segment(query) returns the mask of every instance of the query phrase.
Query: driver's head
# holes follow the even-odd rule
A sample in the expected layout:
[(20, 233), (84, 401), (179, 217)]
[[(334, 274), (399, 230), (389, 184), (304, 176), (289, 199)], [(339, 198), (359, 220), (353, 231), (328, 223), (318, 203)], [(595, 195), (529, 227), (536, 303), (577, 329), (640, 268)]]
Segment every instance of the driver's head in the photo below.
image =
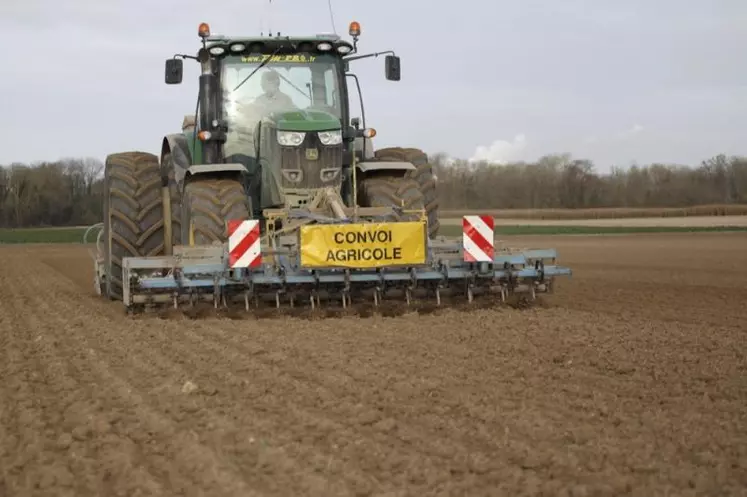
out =
[(275, 71), (269, 70), (262, 75), (261, 85), (264, 92), (270, 96), (272, 96), (278, 92), (279, 87), (280, 83), (280, 79), (278, 75)]

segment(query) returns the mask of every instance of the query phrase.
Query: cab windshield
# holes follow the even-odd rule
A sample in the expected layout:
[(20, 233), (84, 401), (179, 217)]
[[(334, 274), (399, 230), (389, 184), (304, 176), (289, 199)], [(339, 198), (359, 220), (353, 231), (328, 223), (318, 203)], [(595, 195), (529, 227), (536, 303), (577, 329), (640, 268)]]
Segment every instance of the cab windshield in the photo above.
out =
[[(223, 62), (221, 80), (224, 102), (224, 116), (230, 129), (228, 141), (239, 142), (246, 146), (251, 141), (257, 124), (264, 118), (271, 117), (274, 113), (298, 110), (321, 110), (342, 119), (342, 109), (340, 103), (338, 71), (339, 58), (333, 55), (290, 54), (273, 56), (271, 60), (250, 77), (246, 79), (269, 55), (238, 56), (226, 57)], [(246, 155), (255, 155), (244, 151)]]

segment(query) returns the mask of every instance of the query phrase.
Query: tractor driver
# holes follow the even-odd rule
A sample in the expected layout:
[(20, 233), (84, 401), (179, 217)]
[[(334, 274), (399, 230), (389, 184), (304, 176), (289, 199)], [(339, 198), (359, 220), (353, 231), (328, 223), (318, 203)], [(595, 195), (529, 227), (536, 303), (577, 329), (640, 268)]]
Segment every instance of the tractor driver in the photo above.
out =
[(229, 130), (229, 138), (224, 147), (227, 162), (237, 162), (243, 164), (247, 170), (247, 188), (252, 204), (253, 215), (259, 216), (261, 212), (261, 168), (255, 152), (258, 145), (255, 141), (255, 133), (260, 120), (271, 113), (298, 109), (289, 96), (280, 91), (280, 78), (276, 71), (270, 70), (263, 73), (261, 80), (262, 94), (248, 104), (239, 104), (234, 116), (232, 116), (233, 124)]
[(261, 81), (261, 86), (264, 93), (257, 97), (253, 103), (263, 109), (267, 113), (286, 110), (298, 110), (291, 98), (280, 90), (280, 78), (276, 71), (270, 70), (263, 73)]

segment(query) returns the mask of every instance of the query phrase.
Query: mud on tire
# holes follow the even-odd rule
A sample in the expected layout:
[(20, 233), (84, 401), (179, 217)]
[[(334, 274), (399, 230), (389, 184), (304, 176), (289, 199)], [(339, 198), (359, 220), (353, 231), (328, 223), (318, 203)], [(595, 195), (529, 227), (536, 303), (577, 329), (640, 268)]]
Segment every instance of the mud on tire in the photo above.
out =
[(436, 181), (432, 166), (428, 161), (428, 157), (421, 149), (411, 148), (391, 147), (393, 148), (385, 148), (375, 151), (376, 160), (381, 161), (399, 161), (412, 163), (417, 169), (413, 171), (408, 171), (405, 177), (413, 179), (418, 183), (421, 192), (424, 198), (425, 209), (428, 216), (428, 233), (431, 238), (435, 237), (438, 232), (440, 225), (438, 212), (439, 208), (436, 185)]
[[(358, 202), (361, 207), (399, 207), (413, 210), (424, 208), (424, 199), (417, 181), (411, 178), (380, 174), (361, 179), (358, 189)], [(393, 221), (399, 220), (397, 216)]]
[[(124, 257), (155, 256), (164, 254), (164, 222), (161, 195), (160, 167), (156, 155), (143, 152), (127, 152), (109, 155), (106, 160), (105, 169), (104, 230), (106, 280), (105, 285), (105, 294), (112, 299), (122, 300), (122, 261)], [(174, 223), (178, 224), (178, 219), (172, 216), (172, 230), (178, 234), (178, 227), (173, 227)], [(172, 243), (178, 243), (179, 238), (176, 234)]]
[(194, 237), (195, 245), (205, 244), (209, 245), (216, 242), (223, 243), (227, 240), (226, 221), (230, 219), (247, 219), (251, 218), (249, 201), (242, 181), (237, 178), (197, 177), (188, 181), (185, 186), (181, 205), (182, 239), (184, 244), (190, 244), (190, 224)]
[(140, 223), (143, 228), (143, 249), (142, 256), (156, 256), (164, 254), (164, 237), (165, 233), (164, 226), (165, 221), (161, 195), (162, 177), (166, 173), (169, 183), (171, 210), (171, 217), (172, 247), (181, 244), (181, 215), (179, 204), (178, 190), (176, 185), (175, 174), (170, 155), (166, 154), (163, 158), (159, 171), (151, 167), (140, 174), (140, 187), (139, 200), (141, 208), (139, 216)]

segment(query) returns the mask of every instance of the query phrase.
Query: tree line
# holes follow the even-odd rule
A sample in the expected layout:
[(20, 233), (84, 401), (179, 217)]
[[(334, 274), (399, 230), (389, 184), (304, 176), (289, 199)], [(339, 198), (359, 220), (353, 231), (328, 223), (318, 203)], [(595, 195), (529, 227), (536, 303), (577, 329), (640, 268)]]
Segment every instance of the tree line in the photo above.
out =
[(697, 167), (666, 164), (652, 164), (627, 168), (613, 167), (610, 173), (600, 175), (591, 161), (573, 158), (568, 154), (546, 156), (533, 163), (523, 162), (503, 165), (448, 160), (441, 154), (432, 158), (438, 178), (438, 190), (441, 207), (446, 209), (540, 209), (619, 208), (658, 208), (716, 204), (747, 204), (747, 157), (730, 157), (719, 155), (703, 161)]
[(89, 225), (101, 221), (103, 214), (103, 174), (104, 166), (100, 160), (91, 158), (73, 158), (50, 162), (44, 162), (31, 165), (15, 163), (7, 166), (0, 166), (0, 227), (5, 228), (53, 226), (72, 226)]
[[(684, 207), (709, 204), (747, 204), (747, 157), (715, 156), (694, 167), (664, 164), (654, 164), (613, 169), (609, 174), (598, 173), (591, 161), (574, 158), (568, 154), (547, 156), (530, 163), (495, 164), (448, 160), (442, 153), (430, 157), (438, 179), (437, 186), (442, 209), (521, 209), (635, 207)], [(100, 160), (91, 158), (72, 158), (51, 162), (0, 166), (0, 228), (91, 225), (102, 220), (103, 190), (103, 165)]]

